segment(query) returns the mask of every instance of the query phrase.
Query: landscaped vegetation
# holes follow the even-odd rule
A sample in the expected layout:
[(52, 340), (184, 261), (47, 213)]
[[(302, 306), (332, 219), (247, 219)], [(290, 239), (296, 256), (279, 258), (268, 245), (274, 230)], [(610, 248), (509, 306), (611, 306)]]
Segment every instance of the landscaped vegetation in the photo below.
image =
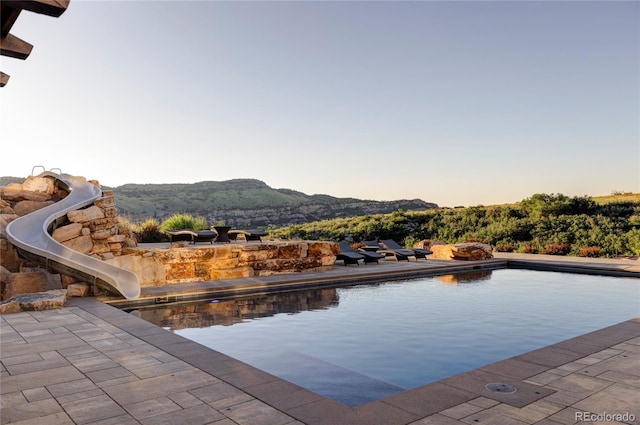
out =
[(435, 240), (451, 243), (475, 241), (491, 244), (498, 251), (593, 257), (628, 255), (640, 255), (640, 196), (621, 194), (603, 199), (586, 197), (570, 197), (560, 194), (536, 194), (516, 204), (448, 209), (433, 209), (416, 212), (397, 211), (393, 213), (327, 220), (273, 229), (269, 232), (272, 237), (290, 239), (294, 238), (336, 240), (347, 238), (359, 241), (377, 237), (383, 239), (392, 238), (408, 247), (421, 240)]
[[(409, 212), (400, 210), (389, 214), (375, 214), (346, 218), (339, 218), (268, 229), (269, 237), (284, 239), (333, 240), (351, 239), (355, 242), (374, 238), (393, 239), (408, 247), (421, 240), (435, 240), (447, 243), (476, 242), (489, 243), (497, 251), (581, 256), (586, 257), (607, 257), (640, 255), (640, 195), (620, 194), (600, 198), (580, 197), (570, 197), (560, 194), (536, 194), (516, 204), (459, 208), (443, 208)], [(159, 242), (169, 240), (163, 231), (184, 229), (197, 230), (208, 229), (210, 225), (204, 217), (182, 213), (176, 214), (161, 222), (155, 219), (149, 219), (137, 224), (121, 219), (121, 225), (130, 229), (137, 237), (140, 242)]]

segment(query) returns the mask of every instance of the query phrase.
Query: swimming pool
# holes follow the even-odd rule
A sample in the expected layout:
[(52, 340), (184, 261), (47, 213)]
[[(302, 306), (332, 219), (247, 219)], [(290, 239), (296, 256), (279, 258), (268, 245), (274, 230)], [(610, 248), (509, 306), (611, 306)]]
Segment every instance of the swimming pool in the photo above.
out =
[(141, 317), (197, 342), (347, 405), (355, 406), (485, 365), (639, 316), (640, 281), (636, 279), (535, 271), (505, 269), (374, 284), (281, 293), (138, 310)]

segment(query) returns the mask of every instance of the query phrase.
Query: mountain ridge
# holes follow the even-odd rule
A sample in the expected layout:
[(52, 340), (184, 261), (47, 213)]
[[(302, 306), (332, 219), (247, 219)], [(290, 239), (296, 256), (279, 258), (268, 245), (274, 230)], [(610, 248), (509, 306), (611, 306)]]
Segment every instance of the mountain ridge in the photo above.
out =
[[(114, 193), (119, 214), (132, 222), (140, 222), (153, 217), (161, 221), (175, 214), (182, 213), (205, 217), (210, 225), (223, 223), (237, 228), (247, 228), (289, 225), (330, 218), (389, 213), (398, 210), (419, 210), (438, 208), (437, 204), (418, 199), (385, 201), (365, 200), (354, 198), (340, 198), (325, 194), (308, 195), (302, 192), (291, 189), (274, 189), (261, 180), (248, 178), (220, 181), (204, 181), (193, 183), (129, 183), (114, 187), (103, 185), (103, 190), (110, 190)], [(0, 177), (0, 185), (16, 182), (22, 182), (25, 178)]]

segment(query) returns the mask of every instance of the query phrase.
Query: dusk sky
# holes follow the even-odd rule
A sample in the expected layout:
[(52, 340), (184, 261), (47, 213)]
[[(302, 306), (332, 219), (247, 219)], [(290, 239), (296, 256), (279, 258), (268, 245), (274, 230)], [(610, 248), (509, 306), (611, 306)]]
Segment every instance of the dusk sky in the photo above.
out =
[(640, 2), (636, 1), (331, 1), (245, 2), (205, 1), (71, 1), (68, 10), (58, 19), (23, 11), (10, 33), (34, 45), (32, 55), (24, 61), (2, 56), (0, 69), (12, 77), (0, 93), (0, 176), (27, 177), (36, 164), (97, 180), (104, 186), (117, 186), (128, 183), (187, 183), (245, 178), (256, 178), (275, 188), (288, 188), (306, 193), (379, 200), (419, 198), (443, 206), (491, 204), (519, 201), (536, 193), (560, 193), (571, 196), (608, 195), (615, 191), (640, 193)]

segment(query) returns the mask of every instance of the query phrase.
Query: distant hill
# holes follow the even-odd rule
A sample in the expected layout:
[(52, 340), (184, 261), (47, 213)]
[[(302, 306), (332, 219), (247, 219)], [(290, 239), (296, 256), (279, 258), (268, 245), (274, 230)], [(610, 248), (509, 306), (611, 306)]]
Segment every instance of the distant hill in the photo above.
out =
[(120, 215), (137, 222), (153, 217), (163, 220), (176, 213), (186, 213), (206, 217), (210, 224), (222, 222), (231, 226), (248, 228), (252, 227), (279, 226), (345, 216), (353, 216), (393, 212), (399, 209), (406, 210), (421, 210), (438, 207), (433, 203), (429, 203), (419, 199), (409, 200), (385, 201), (361, 200), (353, 198), (338, 198), (327, 195), (309, 195), (290, 189), (275, 189), (260, 180), (250, 179), (235, 179), (221, 182), (207, 181), (190, 184), (128, 184), (112, 188), (104, 188), (113, 190)]

